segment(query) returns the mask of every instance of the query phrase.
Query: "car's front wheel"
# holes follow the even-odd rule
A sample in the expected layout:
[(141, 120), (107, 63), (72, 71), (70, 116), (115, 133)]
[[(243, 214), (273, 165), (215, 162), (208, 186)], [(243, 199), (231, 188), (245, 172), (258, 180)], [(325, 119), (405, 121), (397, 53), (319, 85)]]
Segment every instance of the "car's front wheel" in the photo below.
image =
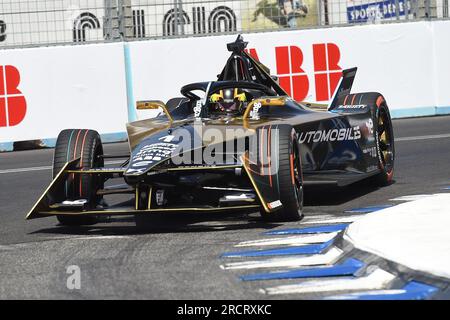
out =
[[(103, 167), (103, 151), (102, 143), (99, 135), (97, 131), (86, 129), (67, 129), (60, 132), (58, 136), (54, 152), (53, 167), (53, 179), (58, 174), (67, 162), (75, 159), (80, 158), (80, 168), (85, 169)], [(56, 202), (61, 202), (65, 200), (79, 200), (83, 199), (87, 201), (89, 207), (94, 208), (101, 201), (101, 197), (96, 194), (98, 189), (102, 188), (103, 182), (99, 176), (87, 174), (81, 175), (73, 174), (69, 174), (62, 189), (57, 196)], [(97, 217), (93, 216), (75, 215), (58, 215), (57, 218), (60, 224), (73, 226), (93, 224), (97, 222)]]
[(277, 173), (277, 178), (279, 183), (279, 187), (276, 192), (282, 204), (282, 208), (270, 213), (261, 208), (261, 216), (265, 219), (272, 221), (297, 221), (302, 219), (303, 215), (302, 211), (303, 207), (303, 189), (302, 172), (300, 154), (300, 147), (295, 129), (290, 126), (282, 126), (275, 128), (279, 132), (276, 134), (271, 134), (271, 140), (275, 139), (277, 141), (271, 141), (271, 145), (278, 145), (278, 152), (271, 153), (272, 161), (276, 161), (279, 165)]

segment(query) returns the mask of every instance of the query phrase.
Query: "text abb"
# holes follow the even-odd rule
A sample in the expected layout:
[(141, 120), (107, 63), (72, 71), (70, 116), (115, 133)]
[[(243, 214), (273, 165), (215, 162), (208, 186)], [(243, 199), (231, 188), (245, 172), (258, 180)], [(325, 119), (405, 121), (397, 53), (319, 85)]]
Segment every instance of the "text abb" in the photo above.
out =
[(26, 101), (24, 96), (18, 88), (20, 81), (20, 75), (19, 71), (16, 67), (9, 65), (4, 66), (0, 66), (0, 127), (6, 127), (18, 125), (24, 118), (26, 113)]
[[(275, 47), (276, 69), (280, 84), (285, 91), (297, 101), (302, 101), (307, 97), (310, 86), (310, 79), (302, 67), (303, 63), (303, 52), (298, 46), (281, 46)], [(342, 75), (342, 69), (339, 65), (340, 57), (340, 51), (338, 46), (333, 43), (322, 43), (318, 44), (313, 44), (312, 48), (313, 52), (313, 59), (314, 75), (313, 80), (315, 83), (315, 101), (326, 101), (330, 99), (335, 90)], [(256, 59), (259, 60), (256, 49), (249, 49), (248, 53)]]

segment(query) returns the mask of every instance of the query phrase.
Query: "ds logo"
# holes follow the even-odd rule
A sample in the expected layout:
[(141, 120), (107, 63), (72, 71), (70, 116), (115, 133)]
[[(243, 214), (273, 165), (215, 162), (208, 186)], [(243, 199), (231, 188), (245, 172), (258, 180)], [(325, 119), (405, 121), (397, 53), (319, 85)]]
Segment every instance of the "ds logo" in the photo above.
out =
[(26, 101), (24, 96), (18, 88), (20, 81), (20, 75), (19, 71), (16, 67), (9, 65), (4, 66), (0, 66), (0, 127), (5, 127), (16, 126), (24, 119), (26, 112)]
[[(302, 49), (296, 46), (281, 46), (275, 48), (276, 67), (281, 87), (291, 96), (297, 101), (302, 101), (307, 97), (310, 87), (310, 79), (302, 67), (304, 60)], [(340, 51), (338, 46), (333, 43), (321, 43), (312, 45), (315, 90), (315, 97), (316, 101), (328, 101), (336, 88), (342, 75), (342, 69), (339, 65), (340, 57)], [(253, 57), (258, 60), (258, 56), (255, 49), (249, 49), (247, 52)]]

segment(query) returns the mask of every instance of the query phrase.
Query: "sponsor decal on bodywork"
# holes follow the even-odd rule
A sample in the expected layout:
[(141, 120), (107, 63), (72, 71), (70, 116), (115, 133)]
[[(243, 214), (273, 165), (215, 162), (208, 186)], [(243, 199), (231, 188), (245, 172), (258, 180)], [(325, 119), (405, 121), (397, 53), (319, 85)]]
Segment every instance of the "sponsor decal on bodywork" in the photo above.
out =
[(377, 158), (377, 149), (374, 145), (374, 147), (370, 147), (362, 149), (363, 154), (369, 154), (371, 157), (376, 158)]
[(365, 124), (371, 134), (373, 134), (373, 121), (374, 120), (370, 119), (366, 122), (365, 123)]
[(126, 174), (143, 174), (149, 166), (162, 160), (170, 156), (177, 147), (177, 144), (162, 142), (152, 144), (143, 146), (132, 158), (130, 167), (127, 169)]
[(253, 120), (258, 120), (259, 118), (259, 110), (262, 106), (263, 105), (259, 102), (256, 102), (253, 106), (252, 110), (250, 112), (250, 118)]
[(268, 208), (270, 209), (274, 209), (279, 207), (283, 205), (282, 204), (280, 200), (275, 200), (277, 201), (274, 201), (270, 203), (267, 204)]
[(373, 166), (369, 166), (366, 168), (366, 172), (370, 172), (375, 171), (379, 169), (377, 166), (371, 165)]
[(173, 151), (177, 148), (177, 144), (161, 142), (153, 144), (144, 146), (133, 156), (132, 161), (132, 167), (139, 167), (145, 165), (150, 164), (156, 161), (160, 161), (165, 158), (171, 155)]
[(339, 109), (363, 109), (367, 107), (367, 105), (363, 104), (360, 104), (356, 105), (340, 105), (336, 108)]
[(323, 142), (334, 141), (344, 141), (357, 140), (361, 138), (361, 132), (359, 126), (348, 128), (335, 129), (323, 130), (317, 130), (305, 132), (301, 132), (299, 136), (299, 143)]

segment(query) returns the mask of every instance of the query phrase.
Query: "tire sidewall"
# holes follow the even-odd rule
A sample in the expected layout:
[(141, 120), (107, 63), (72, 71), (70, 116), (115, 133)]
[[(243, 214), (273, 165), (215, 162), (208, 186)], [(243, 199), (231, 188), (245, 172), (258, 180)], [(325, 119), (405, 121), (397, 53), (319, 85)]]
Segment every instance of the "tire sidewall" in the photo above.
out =
[[(374, 135), (376, 146), (377, 154), (378, 166), (380, 170), (380, 182), (383, 184), (388, 184), (392, 182), (394, 170), (395, 158), (395, 152), (394, 137), (392, 123), (390, 115), (389, 110), (383, 97), (381, 95), (382, 101), (379, 105), (375, 105)], [(385, 112), (389, 123), (389, 134), (391, 138), (392, 150), (392, 162), (390, 170), (384, 165), (382, 153), (380, 147), (380, 143), (378, 135), (378, 121), (381, 112)]]
[[(280, 149), (276, 154), (271, 153), (271, 157), (278, 157), (277, 161), (279, 166), (278, 169), (278, 176), (280, 187), (280, 191), (278, 197), (283, 205), (283, 207), (275, 211), (268, 213), (263, 209), (260, 211), (263, 218), (272, 221), (293, 221), (300, 220), (302, 216), (303, 200), (303, 184), (299, 189), (297, 194), (295, 190), (296, 186), (292, 184), (291, 170), (295, 169), (291, 167), (295, 164), (290, 158), (296, 148), (298, 154), (297, 158), (299, 162), (299, 167), (300, 181), (302, 181), (300, 146), (296, 131), (292, 126), (286, 125), (279, 125), (275, 128), (279, 130), (279, 140), (274, 142), (279, 146), (285, 144), (284, 139), (289, 139), (288, 144), (287, 153)], [(284, 170), (289, 170), (287, 177), (285, 172), (279, 172)]]

